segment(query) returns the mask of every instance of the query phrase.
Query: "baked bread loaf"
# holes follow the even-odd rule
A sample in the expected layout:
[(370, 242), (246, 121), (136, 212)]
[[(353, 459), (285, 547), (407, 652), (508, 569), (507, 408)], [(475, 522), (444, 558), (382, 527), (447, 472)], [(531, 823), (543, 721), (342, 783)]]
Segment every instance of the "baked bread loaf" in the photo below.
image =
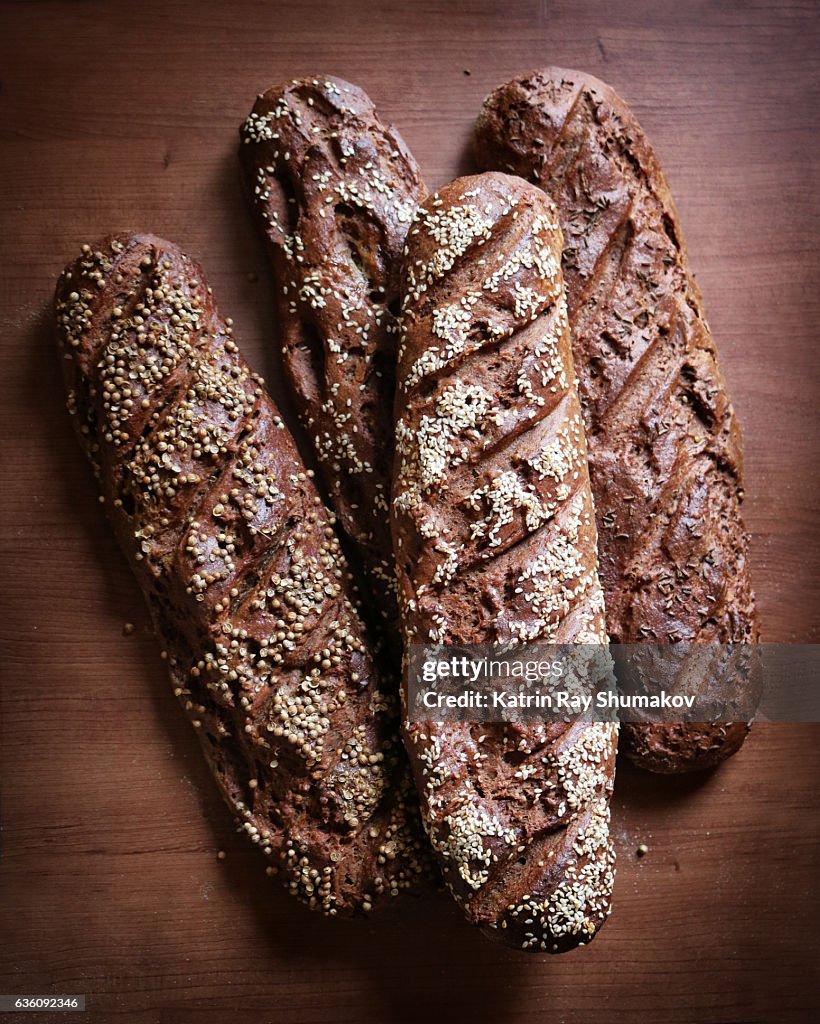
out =
[(397, 131), (383, 124), (366, 93), (341, 79), (320, 77), (288, 82), (260, 95), (241, 130), (240, 154), (245, 188), (256, 220), (265, 237), (276, 286), (277, 317), (285, 373), (298, 413), (315, 449), (325, 487), (343, 530), (353, 540), (374, 592), (375, 603), (395, 652), (398, 648), (395, 578), (389, 523), (389, 492), (393, 450), (393, 406), (398, 300), (398, 272), (407, 228), (425, 191), (418, 167)]
[[(596, 533), (580, 408), (576, 391), (560, 265), (561, 235), (552, 206), (538, 188), (506, 175), (489, 174), (455, 181), (425, 200), (409, 233), (403, 275), (402, 330), (398, 362), (392, 527), (397, 560), (401, 619), (405, 644), (485, 644), (527, 641), (605, 644), (603, 596), (597, 573)], [(614, 774), (616, 726), (600, 723), (419, 724), (410, 720), (405, 688), (405, 740), (420, 793), (423, 818), (449, 888), (471, 921), (525, 950), (559, 952), (589, 942), (609, 913), (615, 861), (609, 834), (609, 804)]]
[[(487, 97), (476, 127), (476, 152), (480, 168), (510, 171), (540, 185), (555, 203), (564, 234), (563, 269), (579, 389), (585, 416), (590, 470), (600, 538), (600, 564), (610, 639), (622, 643), (732, 643), (757, 641), (758, 629), (748, 564), (749, 537), (740, 514), (743, 486), (741, 437), (687, 255), (678, 216), (658, 160), (628, 107), (606, 84), (580, 72), (549, 68), (512, 80)], [(669, 773), (711, 767), (738, 750), (749, 728), (742, 724), (624, 725), (620, 745), (639, 765)]]
[(377, 896), (407, 888), (421, 868), (423, 841), (398, 727), (398, 701), (381, 689), (333, 525), (262, 382), (246, 365), (197, 264), (168, 242), (146, 235), (116, 237), (84, 252), (62, 275), (56, 293), (56, 321), (71, 414), (81, 443), (94, 466), (109, 517), (145, 595), (165, 649), (174, 689), (192, 722), (225, 799), (294, 895), (330, 914), (368, 908)]

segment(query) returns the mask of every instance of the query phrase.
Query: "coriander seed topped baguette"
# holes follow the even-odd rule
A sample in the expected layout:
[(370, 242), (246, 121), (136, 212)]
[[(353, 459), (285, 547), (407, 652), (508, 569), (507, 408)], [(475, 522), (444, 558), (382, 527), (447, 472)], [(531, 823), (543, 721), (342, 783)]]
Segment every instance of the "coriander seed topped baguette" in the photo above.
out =
[[(597, 573), (596, 532), (560, 269), (561, 237), (554, 210), (540, 190), (514, 177), (490, 174), (455, 181), (426, 199), (409, 232), (403, 275), (402, 331), (397, 375), (396, 440), (392, 517), (404, 643), (474, 644), (518, 641), (605, 644), (603, 597)], [(423, 818), (449, 888), (471, 921), (519, 948), (557, 953), (589, 942), (609, 914), (615, 855), (609, 835), (609, 801), (614, 777), (616, 726), (602, 723), (452, 724), (410, 721), (405, 685), (405, 740), (421, 797)]]
[(56, 295), (56, 320), (71, 413), (81, 444), (94, 465), (110, 520), (144, 593), (165, 648), (175, 692), (191, 720), (224, 797), (293, 894), (330, 915), (368, 907), (377, 896), (406, 888), (419, 872), (422, 851), (413, 794), (400, 741), (395, 697), (381, 690), (332, 522), (261, 379), (248, 369), (197, 265), (171, 244), (146, 234), (111, 239), (84, 252), (61, 276)]
[[(748, 563), (749, 537), (741, 516), (743, 482), (741, 437), (687, 253), (678, 216), (658, 160), (629, 108), (606, 84), (580, 72), (548, 67), (513, 80), (489, 95), (476, 125), (476, 153), (481, 168), (514, 172), (542, 187), (555, 203), (564, 234), (563, 266), (575, 362), (586, 423), (590, 470), (599, 528), (601, 572), (610, 638), (622, 643), (746, 643), (758, 640), (758, 628)], [(710, 768), (739, 749), (748, 730), (746, 723), (680, 725), (625, 724), (621, 747), (640, 765), (663, 773)]]
[(242, 128), (240, 153), (246, 192), (267, 244), (275, 282), (278, 326), (286, 376), (301, 420), (317, 453), (323, 480), (341, 525), (358, 549), (392, 648), (398, 650), (395, 578), (389, 524), (389, 486), (393, 449), (392, 407), (394, 391), (398, 270), (407, 229), (425, 190), (416, 163), (396, 130), (383, 124), (365, 92), (338, 78), (318, 77), (292, 81), (261, 94)]

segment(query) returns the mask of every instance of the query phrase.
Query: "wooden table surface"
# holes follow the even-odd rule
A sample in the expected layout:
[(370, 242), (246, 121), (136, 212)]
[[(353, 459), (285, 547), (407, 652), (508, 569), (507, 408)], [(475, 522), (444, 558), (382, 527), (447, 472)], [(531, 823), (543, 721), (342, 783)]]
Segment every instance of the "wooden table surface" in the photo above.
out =
[[(0, 993), (85, 993), (91, 1012), (68, 1020), (174, 1024), (465, 1021), (473, 1022), (769, 1022), (818, 1020), (820, 787), (820, 732), (816, 726), (758, 726), (739, 755), (710, 778), (656, 779), (622, 765), (613, 802), (619, 871), (613, 917), (590, 948), (552, 959), (501, 949), (470, 930), (443, 896), (399, 900), (368, 921), (330, 922), (309, 914), (265, 877), (258, 853), (236, 835), (169, 689), (139, 594), (104, 522), (92, 480), (69, 429), (50, 330), (50, 299), (57, 274), (83, 243), (114, 229), (146, 229), (170, 238), (200, 258), (248, 356), (279, 392), (272, 305), (266, 267), (239, 192), (236, 155), (237, 128), (258, 91), (278, 80), (311, 73), (334, 73), (363, 86), (404, 135), (433, 187), (468, 169), (470, 125), (486, 92), (515, 73), (547, 62), (582, 68), (606, 79), (632, 104), (667, 168), (745, 434), (754, 572), (766, 640), (818, 642), (820, 489), (818, 468), (818, 154), (820, 18), (813, 2), (544, 2), (464, 0), (449, 3), (151, 3), (0, 2), (0, 246), (2, 485), (2, 859), (0, 867)], [(0, 1021), (57, 1019), (0, 1013)]]

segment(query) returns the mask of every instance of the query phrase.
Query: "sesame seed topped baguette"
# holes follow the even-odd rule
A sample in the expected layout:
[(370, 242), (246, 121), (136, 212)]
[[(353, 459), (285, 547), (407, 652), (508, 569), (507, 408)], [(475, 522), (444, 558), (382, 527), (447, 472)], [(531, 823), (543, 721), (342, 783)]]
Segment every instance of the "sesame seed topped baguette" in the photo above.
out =
[(415, 802), (398, 732), (397, 702), (381, 690), (332, 523), (261, 380), (246, 366), (198, 265), (169, 243), (148, 235), (119, 237), (89, 248), (62, 275), (56, 293), (56, 327), (64, 362), (69, 408), (82, 445), (94, 465), (110, 519), (144, 593), (164, 645), (175, 692), (192, 721), (223, 796), (294, 895), (331, 915), (369, 907), (376, 896), (405, 888), (419, 871), (421, 843), (415, 827)]
[(324, 484), (343, 529), (356, 545), (394, 650), (398, 650), (398, 618), (388, 505), (393, 451), (392, 407), (394, 390), (398, 272), (406, 231), (425, 190), (416, 163), (396, 130), (383, 124), (365, 92), (339, 79), (322, 77), (291, 81), (261, 94), (241, 130), (240, 155), (246, 192), (267, 244), (276, 287), (277, 316), (285, 373), (300, 417), (317, 453)]
[[(561, 235), (553, 209), (540, 190), (514, 177), (489, 174), (455, 181), (427, 199), (409, 232), (403, 275), (402, 330), (398, 362), (392, 526), (397, 559), (401, 619), (406, 644), (471, 644), (505, 642), (605, 643), (603, 596), (597, 573), (596, 534), (580, 409), (576, 392), (560, 267)], [(589, 941), (609, 914), (615, 856), (609, 836), (609, 803), (614, 775), (616, 727), (603, 723), (414, 724), (406, 714), (405, 739), (421, 797), (423, 818), (449, 887), (470, 920), (517, 947), (558, 953)]]
[[(601, 571), (610, 637), (622, 643), (732, 643), (757, 641), (758, 629), (748, 565), (749, 538), (740, 511), (743, 489), (741, 438), (686, 250), (678, 216), (658, 160), (629, 108), (607, 85), (585, 74), (549, 67), (511, 81), (487, 97), (476, 127), (476, 153), (481, 168), (510, 171), (540, 185), (556, 204), (565, 239), (563, 265), (575, 361), (586, 424), (591, 478), (599, 526)], [(710, 768), (740, 748), (749, 727), (743, 724), (625, 725), (621, 746), (639, 765), (657, 771), (672, 772)]]

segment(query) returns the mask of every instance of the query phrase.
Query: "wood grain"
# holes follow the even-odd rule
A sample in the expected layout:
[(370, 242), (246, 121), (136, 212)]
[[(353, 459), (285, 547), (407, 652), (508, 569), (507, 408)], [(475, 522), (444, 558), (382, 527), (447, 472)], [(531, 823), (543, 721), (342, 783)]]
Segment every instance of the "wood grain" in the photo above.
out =
[(57, 273), (82, 244), (115, 229), (141, 228), (165, 235), (199, 257), (246, 353), (281, 401), (266, 264), (241, 199), (235, 153), (237, 128), (257, 92), (277, 80), (311, 72), (339, 74), (361, 85), (401, 129), (433, 187), (468, 169), (470, 125), (486, 92), (513, 74), (546, 63), (580, 67), (610, 82), (633, 107), (661, 156), (675, 194), (745, 436), (754, 575), (766, 640), (820, 641), (820, 520), (817, 224), (820, 18), (809, 2), (584, 2), (330, 3), (7, 2), (0, 2), (0, 259), (0, 426), (3, 438), (2, 757), (0, 896), (0, 992), (85, 992), (90, 1010), (69, 1021), (189, 1024), (451, 1020), (531, 1022), (775, 1022), (816, 1020), (820, 858), (820, 732), (816, 726), (759, 726), (735, 759), (708, 779), (658, 780), (621, 765), (613, 810), (620, 862), (613, 917), (591, 947), (552, 961), (499, 949), (470, 930), (445, 898), (404, 899), (368, 921), (330, 922), (307, 914), (264, 877), (261, 860), (233, 830), (170, 691), (137, 591), (106, 527), (89, 473), (69, 429), (50, 330), (49, 303)]

